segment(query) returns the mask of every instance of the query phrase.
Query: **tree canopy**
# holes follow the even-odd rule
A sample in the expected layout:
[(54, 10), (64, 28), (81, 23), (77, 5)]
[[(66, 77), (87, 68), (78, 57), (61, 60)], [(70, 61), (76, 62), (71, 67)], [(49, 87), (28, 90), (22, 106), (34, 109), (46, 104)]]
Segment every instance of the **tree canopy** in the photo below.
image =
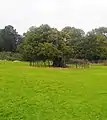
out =
[(6, 26), (5, 27), (5, 28), (0, 30), (0, 51), (16, 51), (18, 43), (19, 44), (20, 44), (23, 38), (23, 37), (16, 32), (16, 28), (15, 30), (14, 27), (10, 25)]
[(46, 24), (42, 24), (42, 25), (38, 27), (34, 26), (30, 27), (28, 31), (27, 32), (22, 35), (24, 36), (19, 35), (16, 31), (13, 26), (9, 25), (4, 28), (5, 29), (0, 29), (0, 51), (9, 51), (14, 52), (19, 51), (23, 56), (24, 60), (33, 61), (52, 61), (54, 67), (66, 67), (66, 63), (71, 59), (82, 59), (91, 61), (93, 60), (97, 61), (99, 60), (103, 60), (107, 59), (107, 29), (106, 27), (102, 27), (93, 29), (85, 34), (85, 32), (81, 29), (80, 29), (73, 27), (67, 26), (60, 31), (55, 28), (53, 28)]

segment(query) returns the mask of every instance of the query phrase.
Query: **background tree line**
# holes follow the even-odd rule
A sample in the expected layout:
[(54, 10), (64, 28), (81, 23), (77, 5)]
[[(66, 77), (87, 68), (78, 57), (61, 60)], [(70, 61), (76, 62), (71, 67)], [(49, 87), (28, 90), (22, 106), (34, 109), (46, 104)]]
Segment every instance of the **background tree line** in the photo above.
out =
[(70, 63), (68, 62), (72, 59), (82, 59), (92, 61), (98, 62), (96, 61), (101, 60), (106, 60), (107, 58), (107, 29), (106, 27), (102, 27), (94, 29), (91, 31), (85, 34), (85, 33), (83, 30), (68, 26), (59, 31), (55, 28), (51, 28), (49, 25), (45, 24), (38, 27), (34, 26), (31, 27), (27, 32), (22, 35), (24, 36), (19, 35), (16, 31), (13, 26), (9, 25), (5, 27), (6, 28), (0, 30), (0, 52), (11, 52), (15, 53), (19, 52), (23, 57), (22, 58), (23, 60), (30, 61), (30, 64), (36, 64), (37, 61), (43, 61), (45, 64), (45, 60), (46, 61), (51, 65), (55, 67), (66, 67), (66, 63)]

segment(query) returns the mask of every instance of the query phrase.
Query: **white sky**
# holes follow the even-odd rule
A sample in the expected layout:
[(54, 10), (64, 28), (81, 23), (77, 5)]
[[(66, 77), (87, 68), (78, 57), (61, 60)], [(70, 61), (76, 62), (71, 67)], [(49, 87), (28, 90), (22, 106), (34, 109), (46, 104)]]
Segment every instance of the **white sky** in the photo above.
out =
[(32, 25), (38, 26), (41, 24), (48, 24), (52, 27), (56, 27), (56, 28), (60, 29), (64, 27), (69, 25), (69, 26), (78, 28), (82, 28), (85, 32), (89, 31), (93, 28), (100, 27), (98, 26), (103, 26), (107, 27), (107, 0), (0, 0), (0, 28), (4, 28), (5, 25), (10, 25), (10, 24), (14, 26), (20, 34), (21, 34), (27, 30), (28, 30), (29, 27), (34, 26)]

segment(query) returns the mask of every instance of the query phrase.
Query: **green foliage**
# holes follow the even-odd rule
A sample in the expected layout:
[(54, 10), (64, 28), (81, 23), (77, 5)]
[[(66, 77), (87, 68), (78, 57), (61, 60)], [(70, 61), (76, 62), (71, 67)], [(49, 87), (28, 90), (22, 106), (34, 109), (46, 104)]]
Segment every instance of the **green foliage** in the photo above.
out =
[(59, 63), (60, 62), (63, 62), (61, 61), (66, 59), (64, 58), (66, 58), (71, 54), (70, 51), (71, 53), (70, 49), (71, 50), (69, 45), (67, 45), (67, 44), (64, 40), (66, 39), (63, 37), (64, 33), (58, 31), (57, 29), (49, 27), (48, 25), (42, 25), (39, 27), (34, 27), (30, 28), (28, 32), (24, 34), (24, 39), (23, 43), (19, 46), (18, 50), (22, 53), (25, 58), (27, 57), (28, 60), (32, 61), (41, 60), (45, 61), (47, 60), (56, 61), (55, 58), (60, 59)]
[(39, 27), (31, 27), (28, 32), (24, 34), (24, 40), (22, 44), (20, 45), (19, 50), (22, 54), (23, 52), (23, 56), (26, 56), (27, 59), (33, 61), (37, 60), (41, 60), (46, 61), (44, 60), (49, 60), (53, 61), (53, 66), (58, 67), (62, 67), (66, 66), (66, 61), (69, 61), (70, 58), (77, 59), (86, 59), (90, 61), (95, 60), (103, 60), (107, 59), (107, 28), (102, 27), (97, 29), (95, 29), (89, 32), (85, 35), (84, 31), (83, 30), (72, 27), (68, 27), (70, 26), (64, 28), (60, 31), (47, 25), (42, 25)]
[(20, 60), (18, 61), (23, 60), (22, 55), (19, 53), (7, 52), (0, 52), (0, 60), (11, 60), (9, 61)]
[(64, 67), (66, 66), (66, 62), (70, 60), (68, 59), (82, 59), (92, 61), (106, 60), (107, 58), (107, 28), (105, 27), (96, 28), (86, 34), (85, 33), (82, 29), (80, 29), (73, 27), (67, 26), (60, 31), (59, 31), (55, 28), (51, 28), (50, 26), (46, 24), (42, 24), (41, 26), (37, 27), (33, 26), (29, 28), (29, 30), (25, 33), (22, 36), (17, 33), (13, 26), (10, 25), (6, 26), (5, 27), (5, 28), (0, 30), (0, 49), (1, 53), (3, 51), (17, 52), (16, 51), (23, 55), (23, 59), (29, 61), (34, 61), (32, 62), (39, 61), (44, 61), (42, 62), (48, 61), (52, 61), (54, 67)]
[(58, 52), (59, 52), (55, 45), (51, 44), (53, 43), (48, 43), (47, 42), (43, 43), (40, 43), (38, 46), (39, 51), (38, 49), (39, 53), (38, 51), (38, 56), (42, 56), (47, 59), (50, 60), (52, 60), (56, 55), (57, 57)]
[(9, 51), (13, 52), (16, 51), (17, 45), (19, 45), (21, 42), (23, 38), (22, 36), (17, 33), (13, 26), (9, 25), (7, 26), (5, 26), (5, 28), (0, 30), (0, 51)]
[(91, 32), (87, 34), (84, 40), (80, 45), (79, 47), (81, 48), (80, 52), (83, 52), (80, 54), (84, 55), (81, 57), (91, 60), (96, 60), (107, 59), (107, 38), (103, 33), (99, 34), (101, 33), (96, 33), (92, 32), (91, 34)]

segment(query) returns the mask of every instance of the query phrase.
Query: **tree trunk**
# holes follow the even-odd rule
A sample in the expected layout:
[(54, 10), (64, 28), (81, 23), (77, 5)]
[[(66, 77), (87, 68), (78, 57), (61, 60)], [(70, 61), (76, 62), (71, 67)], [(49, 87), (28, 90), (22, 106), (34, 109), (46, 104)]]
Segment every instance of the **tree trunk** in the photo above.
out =
[(50, 61), (48, 59), (48, 67), (50, 67)]
[(62, 58), (56, 58), (58, 57), (54, 58), (53, 63), (53, 65), (51, 66), (56, 67), (63, 67), (63, 68), (67, 67), (66, 64)]

